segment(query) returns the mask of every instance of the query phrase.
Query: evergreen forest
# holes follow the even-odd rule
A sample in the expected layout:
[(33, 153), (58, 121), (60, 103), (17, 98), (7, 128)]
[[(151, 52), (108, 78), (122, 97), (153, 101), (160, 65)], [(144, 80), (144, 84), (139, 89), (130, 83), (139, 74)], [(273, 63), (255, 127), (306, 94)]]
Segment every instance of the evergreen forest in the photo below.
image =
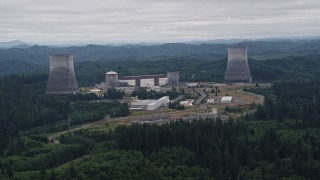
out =
[[(49, 135), (89, 122), (97, 121), (107, 116), (111, 118), (130, 115), (128, 104), (114, 101), (123, 97), (123, 93), (110, 88), (105, 96), (99, 98), (94, 95), (44, 96), (48, 74), (41, 71), (30, 73), (5, 75), (0, 77), (0, 179), (167, 179), (276, 179), (283, 180), (294, 179), (299, 180), (309, 179), (316, 180), (320, 178), (320, 70), (319, 56), (309, 55), (259, 61), (254, 59), (248, 59), (255, 83), (272, 82), (271, 88), (254, 87), (243, 90), (265, 96), (265, 104), (257, 106), (257, 110), (252, 114), (248, 114), (225, 122), (219, 119), (195, 119), (191, 121), (179, 120), (161, 125), (143, 124), (113, 126), (107, 123), (100, 128), (80, 129), (62, 135), (56, 140), (50, 139)], [(166, 60), (156, 61), (124, 61), (114, 62), (90, 61), (76, 64), (77, 78), (80, 86), (91, 86), (103, 80), (104, 71), (115, 70), (121, 75), (130, 75), (154, 73), (165, 73), (168, 67), (180, 70), (181, 81), (222, 82), (226, 60), (214, 61), (206, 60), (196, 61), (186, 58), (171, 58)], [(150, 92), (141, 89), (131, 93), (136, 96), (155, 99), (165, 94)], [(174, 98), (180, 95), (174, 91), (168, 91), (167, 95)], [(171, 104), (172, 108), (179, 108)]]

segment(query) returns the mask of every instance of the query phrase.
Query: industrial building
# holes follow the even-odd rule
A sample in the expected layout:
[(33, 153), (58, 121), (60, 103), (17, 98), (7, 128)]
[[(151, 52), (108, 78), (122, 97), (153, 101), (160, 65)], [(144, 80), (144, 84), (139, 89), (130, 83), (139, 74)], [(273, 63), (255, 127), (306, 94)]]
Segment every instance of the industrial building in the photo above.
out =
[(158, 74), (156, 75), (149, 75), (131, 76), (125, 76), (119, 79), (119, 82), (122, 83), (128, 83), (129, 86), (144, 87), (149, 87), (166, 85), (167, 83), (167, 78), (165, 74)]
[(103, 89), (105, 91), (109, 88), (122, 87), (127, 87), (128, 85), (128, 83), (123, 83), (119, 82), (119, 77), (118, 73), (113, 71), (110, 71), (105, 73), (105, 81), (100, 83), (101, 84), (95, 84), (95, 87), (101, 89)]
[(167, 74), (167, 84), (172, 85), (177, 85), (179, 82), (179, 71), (168, 71)]
[(232, 96), (223, 96), (221, 99), (221, 103), (231, 103), (232, 101)]
[(186, 85), (189, 87), (197, 87), (199, 85), (196, 83), (187, 83)]
[(75, 75), (74, 69), (73, 56), (74, 55), (68, 54), (52, 54), (50, 55), (49, 56), (50, 64), (50, 68), (48, 81), (46, 89), (45, 94), (58, 95), (69, 94), (73, 94), (79, 92), (80, 92)]
[(187, 107), (192, 106), (194, 102), (194, 100), (186, 100), (184, 101), (180, 101), (180, 103), (179, 104), (184, 106)]
[(209, 113), (214, 114), (218, 114), (218, 112), (217, 108), (212, 108), (212, 111)]
[(89, 91), (87, 93), (95, 94), (97, 97), (102, 97), (105, 95), (100, 91), (102, 90), (95, 88), (91, 88), (93, 89), (88, 89)]
[(207, 104), (214, 104), (215, 103), (215, 99), (211, 98), (213, 99), (207, 99)]
[(224, 79), (226, 82), (251, 82), (252, 77), (250, 71), (248, 63), (247, 54), (247, 48), (243, 47), (235, 47), (231, 48), (228, 48), (228, 59), (227, 66), (225, 74)]
[(105, 81), (107, 86), (112, 87), (118, 86), (119, 82), (118, 73), (113, 71), (108, 71), (110, 72), (105, 73)]
[(118, 73), (113, 71), (108, 71), (110, 72), (105, 73), (105, 81), (95, 85), (95, 87), (101, 89), (105, 89), (115, 87), (146, 87), (153, 88), (153, 89), (158, 86), (168, 85), (166, 84), (174, 85), (178, 84), (179, 80), (179, 71), (175, 71), (167, 72), (167, 75), (163, 74), (149, 75), (127, 76), (119, 77)]
[(165, 96), (157, 100), (136, 100), (131, 102), (130, 107), (131, 110), (155, 110), (162, 106), (166, 106), (170, 102), (169, 97), (170, 96)]

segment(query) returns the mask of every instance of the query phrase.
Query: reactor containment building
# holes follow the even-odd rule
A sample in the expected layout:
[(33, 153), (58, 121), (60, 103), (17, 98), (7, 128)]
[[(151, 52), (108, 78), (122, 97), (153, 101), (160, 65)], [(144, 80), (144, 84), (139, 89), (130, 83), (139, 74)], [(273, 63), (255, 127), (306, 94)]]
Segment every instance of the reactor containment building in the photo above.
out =
[(251, 82), (252, 78), (249, 67), (248, 63), (247, 54), (247, 48), (243, 47), (231, 47), (233, 48), (228, 48), (228, 59), (227, 66), (225, 74), (224, 79), (227, 82)]
[(105, 73), (105, 83), (106, 83), (108, 87), (114, 87), (119, 85), (119, 80), (118, 73), (113, 71), (108, 71), (110, 72)]
[(74, 94), (78, 92), (79, 92), (79, 90), (74, 70), (73, 55), (69, 54), (53, 54), (49, 55), (50, 64), (50, 68), (49, 77), (45, 94), (55, 95)]

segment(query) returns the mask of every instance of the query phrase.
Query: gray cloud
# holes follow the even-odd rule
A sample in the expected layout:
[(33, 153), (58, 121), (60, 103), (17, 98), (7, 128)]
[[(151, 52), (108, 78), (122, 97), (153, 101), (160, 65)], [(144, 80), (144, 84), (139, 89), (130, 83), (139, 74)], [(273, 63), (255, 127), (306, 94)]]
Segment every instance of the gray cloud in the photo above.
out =
[(214, 0), (103, 0), (65, 0), (61, 1), (43, 0), (11, 0), (0, 2), (0, 41), (6, 41), (16, 39), (34, 42), (59, 42), (63, 43), (78, 42), (125, 42), (158, 41), (167, 42), (229, 38), (256, 38), (290, 36), (319, 35), (320, 25), (320, 0), (271, 0), (267, 1), (255, 0), (226, 0), (222, 1)]

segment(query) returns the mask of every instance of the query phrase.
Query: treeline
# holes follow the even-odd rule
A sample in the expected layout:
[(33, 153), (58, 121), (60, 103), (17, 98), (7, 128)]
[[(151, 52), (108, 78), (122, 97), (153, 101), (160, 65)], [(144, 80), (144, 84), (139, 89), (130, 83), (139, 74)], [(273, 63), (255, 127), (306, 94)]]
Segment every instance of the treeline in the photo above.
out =
[[(37, 81), (29, 77), (12, 75), (0, 78), (0, 140), (0, 155), (2, 155), (6, 146), (9, 144), (11, 138), (16, 136), (19, 131), (29, 129), (33, 127), (55, 122), (68, 118), (69, 103), (65, 100), (58, 98), (49, 96), (45, 96), (44, 93), (38, 93), (38, 91), (44, 91), (45, 86), (41, 84), (31, 84)], [(40, 76), (38, 80), (43, 80)], [(37, 79), (37, 76), (34, 77)], [(40, 88), (41, 90), (37, 89)]]
[[(121, 126), (112, 131), (98, 130), (82, 130), (60, 136), (60, 142), (64, 145), (55, 145), (61, 147), (45, 151), (41, 148), (31, 148), (26, 150), (18, 156), (13, 156), (2, 160), (2, 172), (0, 176), (8, 177), (11, 170), (11, 177), (37, 178), (50, 179), (52, 175), (59, 179), (75, 178), (82, 179), (142, 179), (186, 179), (190, 178), (205, 179), (318, 179), (320, 175), (320, 152), (318, 147), (320, 142), (320, 130), (313, 128), (304, 129), (294, 125), (295, 120), (287, 120), (283, 122), (267, 121), (245, 121), (241, 120), (224, 122), (218, 120), (208, 119), (206, 120), (197, 120), (190, 122), (178, 121), (160, 126), (156, 125), (143, 125)], [(72, 161), (66, 166), (59, 166), (64, 162), (78, 157), (83, 157)], [(24, 169), (36, 169), (32, 174), (23, 173)], [(64, 153), (60, 154), (61, 149), (66, 148)], [(42, 169), (37, 165), (42, 164)], [(34, 159), (28, 159), (31, 155)], [(34, 167), (29, 163), (35, 163)], [(53, 164), (49, 163), (55, 160)]]
[[(261, 93), (264, 93), (266, 97), (264, 106), (259, 105), (256, 113), (256, 117), (261, 120), (275, 120), (281, 122), (288, 118), (299, 120), (302, 127), (320, 127), (320, 103), (319, 105), (320, 91), (319, 93), (320, 86), (319, 81), (313, 81), (309, 82), (281, 82), (275, 83), (272, 87), (272, 97), (269, 90), (265, 90)], [(260, 92), (253, 89), (249, 91)]]
[[(212, 60), (204, 59), (200, 60), (196, 57), (175, 57), (171, 58), (167, 58), (155, 61), (146, 61), (148, 60), (141, 61), (129, 59), (106, 61), (95, 61), (76, 63), (75, 66), (76, 77), (80, 86), (92, 86), (97, 83), (104, 81), (104, 73), (111, 70), (118, 72), (120, 76), (131, 75), (156, 74), (166, 73), (169, 70), (174, 69), (180, 71), (180, 81), (185, 82), (223, 82), (223, 78), (227, 64), (227, 59), (220, 57), (219, 60)], [(318, 78), (320, 65), (317, 55), (305, 55), (301, 56), (290, 56), (276, 59), (258, 60), (249, 57), (249, 64), (251, 73), (254, 81), (259, 82), (268, 82), (278, 80), (298, 80), (303, 81)], [(48, 73), (38, 73), (38, 80), (47, 81)], [(33, 75), (29, 77), (35, 77)]]
[[(277, 130), (271, 126), (266, 126), (262, 129), (256, 129), (253, 125), (245, 123), (241, 121), (223, 123), (219, 121), (206, 120), (208, 121), (194, 121), (190, 123), (182, 122), (177, 122), (161, 126), (151, 125), (135, 125), (128, 127), (123, 127), (116, 129), (117, 135), (117, 147), (121, 149), (130, 150), (137, 150), (147, 154), (155, 152), (164, 147), (171, 147), (182, 146), (194, 153), (197, 158), (196, 162), (202, 167), (210, 169), (210, 176), (216, 179), (275, 179), (287, 177), (288, 178), (300, 178), (304, 177), (314, 179), (320, 177), (319, 171), (320, 165), (320, 152), (317, 147), (320, 141), (316, 139), (320, 136), (319, 131), (302, 131), (302, 134), (297, 131), (291, 130), (283, 131), (279, 129)], [(292, 133), (293, 137), (287, 136), (287, 133)]]
[(124, 93), (125, 95), (124, 91), (120, 91), (115, 89), (116, 88), (108, 88), (107, 91), (108, 92), (104, 94), (104, 97), (107, 99), (123, 99)]
[(105, 118), (106, 116), (110, 116), (111, 118), (116, 117), (122, 116), (126, 116), (130, 114), (129, 109), (129, 107), (127, 103), (112, 102), (105, 102), (101, 101), (95, 102), (88, 102), (84, 101), (82, 102), (76, 102), (72, 103), (71, 108), (71, 112), (69, 113), (69, 117), (71, 125), (75, 125), (87, 122), (89, 122)]
[[(88, 101), (108, 98), (112, 99), (117, 98), (122, 98), (122, 92), (113, 89), (109, 89), (107, 94), (104, 98), (99, 98), (94, 94), (83, 94), (60, 96), (49, 96), (44, 94), (46, 86), (47, 75), (39, 73), (40, 74), (18, 75), (14, 75), (2, 77), (0, 79), (0, 156), (4, 155), (6, 149), (14, 137), (17, 137), (18, 133), (23, 130), (28, 130), (35, 127), (43, 126), (42, 131), (39, 129), (38, 133), (44, 133), (43, 131), (52, 132), (56, 130), (67, 129), (69, 125), (76, 125), (85, 122), (101, 119), (108, 115), (112, 117), (125, 116), (129, 114), (129, 110), (128, 105), (114, 102), (89, 103)], [(70, 124), (68, 123), (68, 119), (70, 120)]]
[(98, 96), (94, 93), (81, 94), (81, 93), (70, 96), (66, 96), (66, 99), (69, 101), (73, 101), (71, 102), (78, 101), (91, 101), (95, 100), (110, 99), (123, 99), (124, 92), (117, 90), (113, 88), (108, 88), (106, 94), (105, 92), (102, 96)]
[[(104, 73), (109, 70), (117, 71), (120, 76), (129, 75), (155, 74), (166, 73), (170, 66), (170, 69), (180, 70), (180, 82), (222, 82), (227, 64), (227, 59), (213, 60), (198, 60), (197, 57), (175, 57), (157, 61), (139, 61), (129, 60), (104, 62), (100, 61), (90, 62), (85, 62), (76, 64), (76, 73), (80, 84), (88, 86), (94, 83), (99, 83), (104, 80)], [(313, 79), (317, 79), (319, 76), (319, 72), (320, 64), (318, 60), (319, 59), (317, 55), (305, 55), (303, 56), (290, 56), (276, 59), (258, 60), (249, 57), (249, 64), (251, 73), (254, 81), (259, 82), (269, 82), (279, 80), (296, 80), (303, 81)]]
[(178, 97), (181, 93), (180, 93), (176, 91), (159, 92), (153, 90), (149, 91), (148, 92), (146, 88), (140, 88), (132, 92), (131, 96), (133, 97), (137, 97), (136, 96), (140, 99), (158, 99), (164, 96), (169, 96), (169, 99), (174, 99)]
[(57, 146), (53, 149), (47, 148), (41, 148), (40, 147), (38, 151), (29, 151), (21, 154), (21, 156), (13, 156), (9, 158), (8, 157), (6, 162), (2, 164), (2, 169), (7, 169), (9, 168), (13, 170), (11, 171), (21, 171), (40, 170), (44, 168), (56, 167), (57, 166), (74, 159), (78, 157), (87, 153), (84, 145), (76, 144), (78, 145), (63, 145)]

